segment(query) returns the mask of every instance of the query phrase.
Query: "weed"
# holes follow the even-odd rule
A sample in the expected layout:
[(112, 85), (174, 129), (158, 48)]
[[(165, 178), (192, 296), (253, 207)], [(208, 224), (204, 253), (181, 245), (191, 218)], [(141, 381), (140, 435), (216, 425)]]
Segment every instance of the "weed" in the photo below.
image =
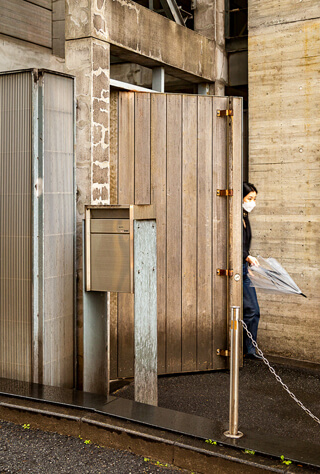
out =
[(25, 429), (30, 429), (30, 424), (24, 424), (23, 427)]
[(216, 445), (217, 445), (217, 442), (210, 439), (206, 439), (205, 442), (209, 444)]
[(282, 458), (280, 458), (283, 464), (289, 465), (293, 462), (290, 460), (286, 460), (282, 454), (281, 457)]
[(244, 453), (247, 454), (254, 455), (255, 453), (255, 451), (253, 450), (246, 450), (248, 449), (244, 450)]

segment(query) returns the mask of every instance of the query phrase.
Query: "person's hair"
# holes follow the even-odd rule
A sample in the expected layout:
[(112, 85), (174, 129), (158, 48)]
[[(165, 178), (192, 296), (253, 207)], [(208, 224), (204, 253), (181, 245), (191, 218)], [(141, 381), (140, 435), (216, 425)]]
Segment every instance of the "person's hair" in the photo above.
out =
[(257, 195), (258, 193), (257, 189), (252, 183), (244, 182), (243, 185), (243, 197), (247, 196), (250, 192), (255, 192)]

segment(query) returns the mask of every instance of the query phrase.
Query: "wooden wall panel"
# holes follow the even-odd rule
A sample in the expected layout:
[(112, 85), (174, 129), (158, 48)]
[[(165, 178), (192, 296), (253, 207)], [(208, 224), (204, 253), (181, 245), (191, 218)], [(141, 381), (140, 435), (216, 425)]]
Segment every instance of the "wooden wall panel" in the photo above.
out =
[[(320, 11), (319, 2), (296, 3), (306, 11), (295, 11), (297, 21), (292, 21), (289, 15), (287, 23), (250, 29), (249, 34), (249, 73), (250, 159), (249, 166), (250, 180), (258, 186), (257, 207), (253, 213), (251, 220), (253, 231), (253, 253), (277, 258), (288, 271), (307, 296), (307, 300), (299, 296), (258, 294), (262, 314), (258, 338), (263, 350), (273, 354), (320, 363), (319, 331), (314, 330), (320, 315), (320, 274), (319, 237), (320, 203), (319, 135), (320, 121), (319, 114), (320, 98), (318, 93), (320, 77)], [(273, 17), (279, 16), (283, 8), (289, 2), (282, 2), (274, 8)], [(257, 14), (252, 10), (251, 15)]]
[(51, 2), (41, 2), (47, 7), (44, 8), (38, 4), (32, 3), (22, 0), (0, 0), (0, 33), (6, 35), (40, 45), (48, 48), (52, 48), (52, 11)]
[[(118, 125), (119, 109), (119, 93), (111, 90), (110, 95), (110, 204), (118, 204), (118, 194), (117, 190), (118, 186), (117, 182), (118, 180), (118, 139), (119, 129)], [(117, 338), (118, 336), (118, 293), (110, 293), (110, 380), (117, 379), (118, 363)]]
[(227, 298), (226, 300), (228, 279), (217, 275), (217, 268), (227, 268), (228, 257), (227, 248), (227, 198), (216, 196), (216, 189), (227, 189), (228, 185), (227, 168), (227, 117), (217, 117), (217, 110), (223, 110), (228, 108), (228, 98), (215, 98), (213, 102), (213, 127), (212, 131), (213, 147), (213, 219), (212, 259), (213, 271), (213, 315), (214, 319), (213, 336), (213, 364), (214, 368), (227, 368), (227, 361), (225, 357), (217, 356), (216, 349), (227, 349), (227, 347), (220, 347), (223, 342), (227, 344), (228, 317), (227, 310)]
[[(228, 320), (227, 309), (227, 277), (216, 277), (216, 268), (227, 268), (228, 222), (228, 198), (216, 196), (216, 189), (227, 189), (227, 126), (229, 119), (217, 116), (217, 109), (226, 109), (229, 103), (227, 98), (200, 97), (191, 95), (134, 93), (119, 93), (118, 122), (114, 120), (115, 103), (112, 106), (111, 131), (115, 132), (118, 124), (118, 138), (112, 146), (111, 160), (116, 163), (116, 143), (118, 139), (118, 185), (119, 203), (128, 204), (133, 202), (134, 197), (144, 203), (144, 186), (151, 190), (151, 202), (155, 207), (157, 224), (158, 318), (158, 373), (174, 373), (223, 368), (227, 366), (226, 358), (217, 356), (216, 349), (227, 349)], [(133, 312), (131, 296), (118, 294), (117, 328), (113, 319), (111, 337), (117, 338), (118, 349), (117, 353), (118, 377), (132, 376)], [(239, 192), (241, 186), (241, 172), (236, 178)], [(241, 234), (236, 248), (241, 252)], [(242, 124), (237, 115), (240, 132)], [(113, 176), (111, 181), (115, 186), (116, 180)], [(241, 148), (237, 156), (241, 159)]]
[(134, 121), (135, 131), (135, 204), (150, 204), (151, 202), (150, 188), (151, 184), (150, 178), (151, 174), (150, 145), (150, 136), (151, 132), (150, 119), (150, 94), (148, 93), (135, 95), (135, 117)]
[[(130, 204), (134, 203), (134, 152), (135, 148), (134, 131), (134, 117), (135, 93), (127, 92), (129, 93), (122, 93), (119, 98), (119, 140), (118, 144), (119, 148), (118, 193), (118, 204)], [(118, 377), (133, 375), (134, 355), (134, 341), (133, 337), (134, 325), (134, 294), (118, 293), (118, 320), (117, 328), (118, 334), (117, 343), (118, 349), (117, 353), (118, 365)]]
[(166, 215), (167, 195), (167, 187), (166, 183), (167, 177), (166, 154), (166, 145), (167, 141), (166, 134), (166, 124), (167, 106), (166, 95), (162, 94), (151, 94), (151, 162), (152, 202), (155, 206), (157, 231), (157, 277), (158, 281), (157, 292), (158, 316), (158, 373), (166, 373), (166, 319), (167, 303), (166, 299), (167, 289), (167, 280), (166, 276), (167, 262), (166, 254), (167, 248), (167, 219)]
[(182, 104), (182, 95), (168, 95), (167, 98), (167, 334), (167, 346), (166, 350), (167, 356), (167, 372), (181, 372), (181, 346), (182, 342), (181, 337), (181, 272), (182, 268), (181, 255), (182, 232), (181, 225), (181, 164), (182, 142), (182, 126), (181, 122)]
[(212, 297), (213, 293), (212, 289), (213, 275), (212, 245), (213, 239), (212, 217), (213, 209), (212, 201), (213, 153), (213, 138), (212, 134), (207, 131), (212, 130), (213, 116), (213, 102), (212, 98), (198, 96), (198, 116), (197, 120), (198, 134), (198, 149), (197, 210), (198, 214), (197, 229), (197, 250), (198, 254), (197, 263), (197, 370), (204, 370), (212, 368), (213, 315), (212, 306)]
[(182, 226), (182, 246), (181, 250), (182, 254), (182, 317), (181, 321), (182, 329), (182, 371), (191, 371), (197, 369), (197, 259), (197, 209), (198, 141), (198, 133), (197, 120), (198, 110), (197, 96), (192, 96), (184, 95), (182, 101), (182, 216), (181, 220)]

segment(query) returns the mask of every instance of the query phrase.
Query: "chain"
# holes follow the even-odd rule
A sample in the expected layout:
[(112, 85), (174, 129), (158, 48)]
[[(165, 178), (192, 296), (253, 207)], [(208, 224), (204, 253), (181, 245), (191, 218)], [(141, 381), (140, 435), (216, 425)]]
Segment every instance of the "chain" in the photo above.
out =
[(262, 358), (264, 363), (268, 366), (269, 370), (274, 376), (278, 382), (282, 385), (283, 388), (298, 405), (316, 422), (320, 425), (320, 419), (312, 413), (309, 409), (305, 407), (301, 401), (292, 393), (288, 387), (282, 380), (278, 374), (276, 373), (274, 369), (270, 364), (257, 344), (254, 340), (252, 335), (248, 329), (247, 325), (246, 324), (243, 320), (240, 320), (247, 334), (256, 350), (256, 351)]

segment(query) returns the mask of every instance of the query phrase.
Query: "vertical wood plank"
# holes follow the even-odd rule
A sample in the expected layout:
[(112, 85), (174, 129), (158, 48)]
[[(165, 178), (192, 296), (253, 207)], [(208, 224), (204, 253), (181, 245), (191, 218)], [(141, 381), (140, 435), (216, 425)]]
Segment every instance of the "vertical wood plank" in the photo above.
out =
[(213, 138), (212, 133), (212, 97), (198, 97), (198, 226), (197, 231), (198, 237), (197, 290), (198, 294), (197, 309), (198, 320), (197, 327), (198, 336), (197, 339), (197, 370), (204, 370), (212, 368), (212, 336), (213, 324), (212, 303), (212, 221), (212, 203), (213, 199), (212, 178), (212, 142)]
[[(119, 91), (112, 91), (110, 94), (110, 204), (118, 204), (118, 139), (119, 95)], [(118, 311), (117, 307), (118, 301), (118, 297), (117, 293), (110, 293), (110, 298), (109, 302), (110, 308), (110, 379), (116, 379), (117, 377), (118, 364), (117, 349), (118, 327)]]
[(142, 220), (140, 221), (134, 220), (134, 250), (135, 258), (134, 267), (135, 289), (135, 310), (134, 333), (135, 347), (135, 366), (134, 370), (135, 386), (135, 401), (152, 405), (157, 406), (158, 402), (157, 361), (157, 300), (156, 255), (157, 251), (156, 246), (156, 220)]
[[(228, 180), (227, 179), (227, 117), (217, 117), (217, 110), (221, 109), (223, 110), (228, 107), (228, 98), (213, 98), (213, 312), (214, 316), (213, 339), (213, 369), (227, 368), (227, 362), (225, 357), (217, 356), (216, 349), (227, 349), (228, 320), (227, 307), (227, 277), (218, 276), (216, 272), (217, 268), (227, 268), (227, 198), (216, 196), (216, 189), (227, 189)], [(223, 344), (226, 347), (219, 347)]]
[(182, 97), (182, 250), (182, 322), (182, 371), (189, 371), (196, 370), (197, 348), (197, 275), (196, 269), (197, 267), (197, 97), (186, 95)]
[[(118, 199), (118, 204), (132, 204), (134, 201), (134, 93), (125, 93), (119, 93), (119, 138)], [(134, 298), (133, 294), (124, 294), (118, 293), (118, 377), (129, 376), (133, 376), (134, 346)]]
[(181, 131), (181, 102), (182, 100), (180, 95), (168, 95), (167, 98), (167, 367), (166, 372), (177, 372), (181, 371)]
[(121, 92), (119, 95), (119, 146), (118, 191), (118, 204), (134, 204), (134, 122), (134, 106), (135, 94), (131, 92)]
[(157, 293), (158, 309), (157, 313), (158, 325), (158, 373), (162, 374), (166, 372), (166, 318), (167, 270), (166, 259), (167, 246), (166, 242), (167, 236), (167, 231), (166, 204), (167, 200), (166, 193), (166, 181), (167, 177), (166, 160), (166, 146), (167, 142), (166, 135), (166, 95), (162, 94), (151, 94), (151, 189), (152, 197), (151, 201), (155, 208), (157, 231)]
[(150, 148), (150, 135), (151, 131), (150, 126), (150, 93), (140, 93), (135, 95), (135, 204), (150, 204), (151, 200), (150, 189), (151, 189)]
[(233, 111), (233, 116), (229, 119), (231, 122), (231, 136), (229, 136), (230, 151), (228, 167), (229, 181), (229, 188), (233, 189), (233, 196), (229, 201), (229, 217), (230, 237), (229, 244), (230, 248), (229, 255), (229, 268), (233, 269), (234, 276), (229, 280), (229, 306), (242, 306), (242, 278), (237, 281), (234, 277), (237, 274), (242, 277), (242, 189), (242, 98), (230, 98), (230, 107)]

